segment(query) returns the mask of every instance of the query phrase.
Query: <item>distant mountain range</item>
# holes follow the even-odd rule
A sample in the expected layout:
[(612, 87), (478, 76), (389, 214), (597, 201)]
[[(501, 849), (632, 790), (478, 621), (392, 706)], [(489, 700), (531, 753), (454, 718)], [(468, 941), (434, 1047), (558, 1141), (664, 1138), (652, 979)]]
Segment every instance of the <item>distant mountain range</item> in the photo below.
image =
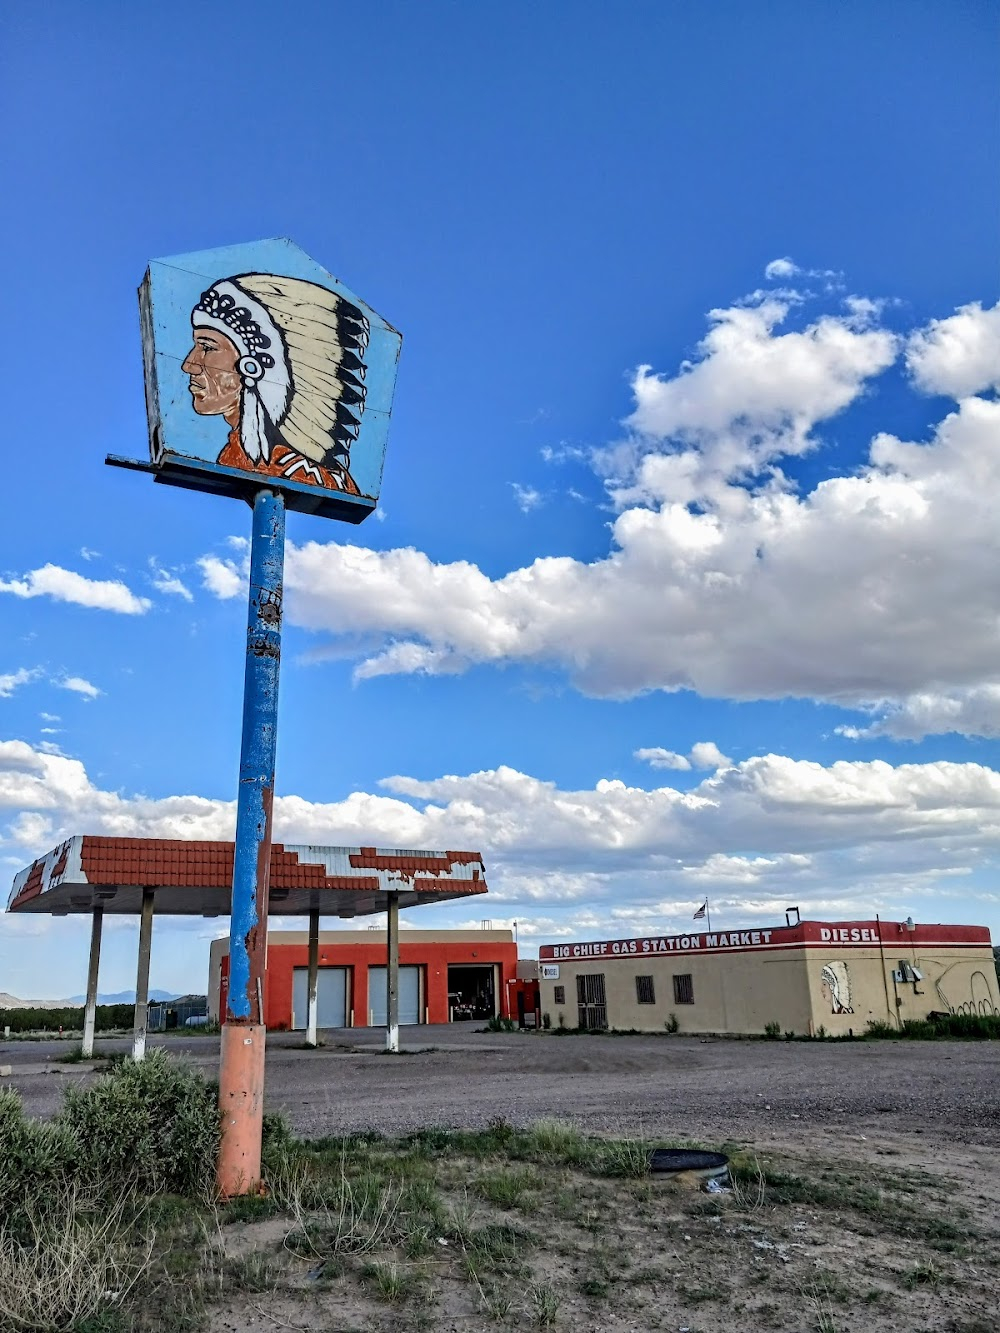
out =
[[(101, 1004), (135, 1004), (135, 989), (113, 993), (98, 993), (97, 1002)], [(177, 993), (155, 989), (151, 989), (148, 994), (148, 1000), (153, 1001), (165, 1001), (177, 998)], [(85, 995), (72, 996), (66, 1003), (71, 1006), (82, 1006), (86, 999)]]
[[(24, 1000), (5, 992), (0, 992), (0, 1009), (35, 1008), (44, 1008), (48, 1009), (74, 1007), (80, 1007), (84, 1005), (86, 997), (81, 995), (55, 1000)], [(134, 990), (113, 993), (98, 993), (98, 1004), (134, 1004), (135, 998)], [(149, 992), (149, 1001), (167, 1001), (177, 998), (177, 993), (154, 989)]]

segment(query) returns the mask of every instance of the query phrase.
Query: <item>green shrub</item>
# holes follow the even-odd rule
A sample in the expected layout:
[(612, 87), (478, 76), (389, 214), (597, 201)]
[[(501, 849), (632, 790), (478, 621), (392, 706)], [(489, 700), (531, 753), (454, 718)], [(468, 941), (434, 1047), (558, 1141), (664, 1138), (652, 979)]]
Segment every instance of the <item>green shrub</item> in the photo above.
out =
[(162, 1191), (198, 1197), (211, 1190), (221, 1126), (216, 1087), (201, 1075), (170, 1059), (162, 1050), (152, 1050), (142, 1062), (121, 1061), (108, 1074), (89, 1087), (68, 1089), (56, 1123), (70, 1131), (77, 1141), (80, 1166), (85, 1173), (108, 1181), (128, 1183), (147, 1195)]
[(263, 1116), (262, 1131), (262, 1165), (265, 1176), (280, 1174), (288, 1169), (291, 1155), (296, 1139), (285, 1117), (279, 1112), (265, 1112)]
[(922, 1040), (935, 1039), (941, 1034), (935, 1024), (925, 1020), (904, 1020), (902, 1030), (902, 1036), (909, 1039)]
[(904, 1020), (901, 1029), (884, 1020), (869, 1021), (866, 1036), (873, 1038), (904, 1038), (914, 1040), (932, 1040), (944, 1038), (991, 1040), (1000, 1039), (1000, 1015), (983, 1014), (954, 1014), (937, 1012), (930, 1015), (925, 1019)]
[(664, 1026), (667, 1033), (673, 1034), (679, 1032), (679, 1021), (676, 1014), (671, 1012), (665, 1021)]
[(58, 1123), (36, 1121), (25, 1117), (20, 1097), (11, 1089), (0, 1090), (0, 1224), (16, 1236), (23, 1235), (29, 1217), (44, 1212), (48, 1200), (56, 1195), (75, 1170), (78, 1158), (78, 1146), (75, 1134)]
[(900, 1034), (899, 1031), (895, 1025), (885, 1020), (872, 1020), (867, 1023), (866, 1035), (877, 1039), (898, 1038)]
[(764, 1024), (764, 1033), (767, 1038), (773, 1040), (779, 1039), (781, 1035), (781, 1024), (777, 1021), (771, 1021)]
[(930, 1020), (940, 1035), (958, 1038), (1000, 1039), (1000, 1014), (935, 1014)]
[(486, 1030), (494, 1032), (513, 1032), (517, 1030), (517, 1024), (513, 1019), (503, 1016), (494, 1016), (488, 1020), (487, 1026)]

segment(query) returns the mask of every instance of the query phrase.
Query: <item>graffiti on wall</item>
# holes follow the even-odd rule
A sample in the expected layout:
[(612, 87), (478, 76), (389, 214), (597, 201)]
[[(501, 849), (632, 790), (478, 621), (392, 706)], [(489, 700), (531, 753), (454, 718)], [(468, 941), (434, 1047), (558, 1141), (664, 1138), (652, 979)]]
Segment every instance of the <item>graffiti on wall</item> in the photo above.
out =
[(1000, 1011), (994, 999), (995, 989), (985, 972), (977, 969), (970, 974), (963, 973), (964, 964), (954, 961), (945, 965), (931, 960), (921, 960), (920, 966), (925, 976), (931, 981), (943, 1009), (951, 1014), (1000, 1015)]
[(821, 985), (824, 997), (830, 1005), (832, 1014), (852, 1014), (850, 975), (847, 964), (841, 960), (824, 963), (821, 974)]

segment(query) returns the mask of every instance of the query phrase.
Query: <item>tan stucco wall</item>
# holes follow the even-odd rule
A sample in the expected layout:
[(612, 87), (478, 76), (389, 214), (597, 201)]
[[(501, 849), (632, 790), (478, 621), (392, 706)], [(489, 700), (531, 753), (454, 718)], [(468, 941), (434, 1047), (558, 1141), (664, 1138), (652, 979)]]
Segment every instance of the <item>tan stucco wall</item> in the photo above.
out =
[[(878, 949), (831, 950), (827, 955), (817, 950), (810, 951), (808, 964), (814, 1026), (835, 1035), (865, 1030), (870, 1021), (896, 1022), (926, 1018), (930, 1012), (994, 1012), (1000, 1010), (996, 973), (991, 949), (950, 948), (940, 945), (924, 951), (903, 937), (884, 940), (885, 969)], [(903, 960), (917, 968), (924, 976), (916, 983), (892, 979)], [(838, 996), (840, 1004), (848, 1006), (853, 1012), (836, 1012)]]
[[(785, 1029), (805, 1033), (811, 1013), (803, 950), (787, 950), (768, 954), (736, 954), (705, 956), (686, 954), (682, 956), (575, 960), (559, 960), (560, 979), (540, 979), (541, 1011), (550, 1015), (551, 1026), (558, 1026), (560, 1012), (566, 1027), (577, 1027), (576, 976), (604, 972), (609, 1027), (662, 1032), (671, 1013), (676, 1015), (681, 1032), (760, 1033), (768, 1021), (779, 1021)], [(673, 975), (692, 975), (694, 1004), (677, 1004), (674, 998)], [(636, 997), (636, 976), (654, 977), (655, 1004), (639, 1004)], [(566, 1005), (555, 1006), (554, 986), (566, 986)]]
[[(864, 1032), (869, 1021), (894, 1021), (897, 1008), (902, 1020), (926, 1017), (931, 1011), (1000, 1012), (1000, 1000), (991, 949), (935, 947), (927, 952), (886, 941), (884, 973), (878, 948), (788, 949), (727, 954), (558, 960), (559, 979), (540, 978), (540, 1001), (543, 1017), (548, 1014), (551, 1026), (578, 1026), (576, 979), (579, 974), (604, 973), (609, 1027), (663, 1032), (668, 1016), (676, 1014), (681, 1032), (760, 1034), (768, 1022), (779, 1022), (782, 1031), (811, 1036), (822, 1027), (832, 1035)], [(675, 1003), (672, 977), (677, 974), (692, 975), (694, 1004)], [(893, 982), (892, 975), (904, 958), (924, 973), (922, 982)], [(655, 1004), (638, 1004), (635, 977), (654, 977)], [(565, 986), (566, 1004), (555, 1005), (555, 986)]]

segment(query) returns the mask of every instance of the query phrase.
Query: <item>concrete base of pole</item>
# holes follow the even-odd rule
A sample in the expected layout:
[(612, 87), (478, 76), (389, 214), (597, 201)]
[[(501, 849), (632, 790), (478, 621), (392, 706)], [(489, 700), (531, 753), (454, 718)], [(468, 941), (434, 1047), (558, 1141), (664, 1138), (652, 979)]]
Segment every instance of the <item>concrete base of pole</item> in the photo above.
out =
[(225, 1023), (221, 1031), (220, 1104), (222, 1115), (222, 1133), (218, 1163), (217, 1182), (220, 1194), (225, 1198), (257, 1192), (260, 1187), (266, 1028), (261, 1024), (245, 1024)]

